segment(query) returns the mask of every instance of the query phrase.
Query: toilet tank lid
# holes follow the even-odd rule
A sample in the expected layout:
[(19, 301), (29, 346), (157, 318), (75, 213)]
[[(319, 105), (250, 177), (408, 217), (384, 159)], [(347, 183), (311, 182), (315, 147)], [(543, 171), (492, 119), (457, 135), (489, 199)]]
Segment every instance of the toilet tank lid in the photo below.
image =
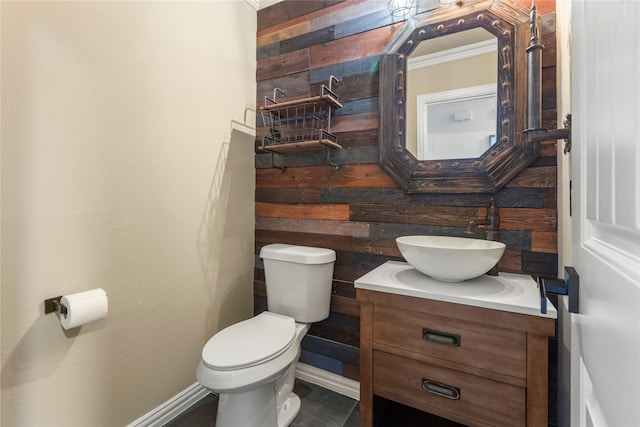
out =
[(264, 259), (286, 261), (304, 264), (323, 264), (335, 261), (336, 257), (335, 251), (330, 249), (313, 247), (282, 244), (270, 244), (263, 247), (260, 252), (260, 257)]

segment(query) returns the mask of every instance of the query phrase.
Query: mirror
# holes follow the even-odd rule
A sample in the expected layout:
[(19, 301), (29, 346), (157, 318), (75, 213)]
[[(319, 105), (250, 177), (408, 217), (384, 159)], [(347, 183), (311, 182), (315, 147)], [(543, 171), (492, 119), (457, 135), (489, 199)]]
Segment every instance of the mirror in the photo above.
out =
[(390, 42), (380, 60), (380, 126), (379, 133), (380, 165), (409, 193), (432, 192), (450, 193), (495, 192), (538, 156), (538, 143), (528, 143), (522, 132), (526, 125), (526, 48), (529, 12), (517, 3), (497, 1), (471, 2), (462, 6), (453, 5), (418, 15), (408, 20), (400, 33)]
[(419, 160), (435, 160), (479, 157), (496, 142), (497, 108), (497, 39), (482, 27), (421, 41), (408, 58), (407, 65), (407, 91), (406, 148)]

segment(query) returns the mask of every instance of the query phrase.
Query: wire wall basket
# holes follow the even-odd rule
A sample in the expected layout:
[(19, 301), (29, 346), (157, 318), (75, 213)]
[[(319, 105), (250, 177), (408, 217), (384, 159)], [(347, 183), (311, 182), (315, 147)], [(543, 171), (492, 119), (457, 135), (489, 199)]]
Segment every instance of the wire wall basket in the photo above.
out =
[(268, 131), (267, 135), (263, 137), (260, 149), (282, 154), (305, 150), (316, 150), (323, 147), (338, 149), (342, 148), (337, 141), (337, 136), (331, 133), (331, 120), (335, 110), (342, 107), (338, 97), (331, 89), (332, 82), (339, 84), (341, 80), (333, 75), (329, 80), (329, 85), (322, 85), (318, 96), (295, 100), (282, 102), (276, 100), (277, 93), (286, 94), (285, 90), (274, 88), (273, 98), (265, 97), (261, 113), (264, 124)]

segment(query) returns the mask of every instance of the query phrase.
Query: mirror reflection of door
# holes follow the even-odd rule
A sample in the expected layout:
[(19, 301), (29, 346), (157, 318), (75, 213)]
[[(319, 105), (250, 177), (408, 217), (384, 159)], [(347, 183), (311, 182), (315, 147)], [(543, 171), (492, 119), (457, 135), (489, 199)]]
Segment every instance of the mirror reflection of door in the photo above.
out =
[(411, 54), (408, 61), (407, 90), (407, 114), (406, 147), (419, 160), (426, 160), (474, 158), (478, 157), (495, 142), (496, 129), (497, 53), (497, 43), (494, 36), (482, 28), (475, 28), (470, 30), (422, 41)]
[(448, 91), (417, 95), (417, 159), (422, 160), (476, 158), (481, 156), (496, 140), (496, 109), (497, 97), (495, 84), (484, 85)]

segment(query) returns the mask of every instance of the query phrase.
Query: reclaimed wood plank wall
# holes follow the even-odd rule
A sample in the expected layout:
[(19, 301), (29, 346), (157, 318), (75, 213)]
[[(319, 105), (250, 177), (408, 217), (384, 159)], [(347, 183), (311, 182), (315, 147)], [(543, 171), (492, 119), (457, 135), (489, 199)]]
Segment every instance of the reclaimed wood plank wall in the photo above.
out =
[[(405, 194), (378, 165), (378, 79), (377, 66), (382, 50), (403, 24), (392, 19), (386, 7), (387, 0), (308, 1), (288, 0), (258, 11), (257, 54), (257, 106), (278, 87), (287, 90), (286, 98), (295, 99), (319, 94), (319, 86), (326, 83), (331, 75), (341, 76), (343, 83), (334, 89), (343, 105), (332, 120), (332, 129), (343, 149), (333, 155), (343, 166), (337, 171), (328, 165), (325, 151), (280, 155), (256, 151), (255, 312), (267, 309), (263, 265), (257, 254), (263, 245), (274, 242), (332, 248), (337, 252), (330, 318), (313, 326), (303, 342), (303, 361), (319, 366), (349, 378), (358, 379), (359, 309), (355, 299), (354, 280), (388, 260), (403, 260), (395, 244), (396, 236), (412, 234), (437, 234), (461, 236), (467, 220), (485, 217), (485, 204), (492, 196), (497, 198), (501, 216), (500, 239), (507, 244), (507, 250), (499, 265), (499, 270), (555, 277), (557, 270), (556, 141), (542, 143), (541, 157), (494, 195), (482, 194)], [(556, 128), (555, 51), (555, 1), (538, 1), (543, 24), (543, 127)], [(256, 146), (265, 134), (264, 124), (258, 114)], [(288, 168), (283, 172), (272, 166), (285, 164)], [(531, 0), (520, 0), (528, 9)]]

